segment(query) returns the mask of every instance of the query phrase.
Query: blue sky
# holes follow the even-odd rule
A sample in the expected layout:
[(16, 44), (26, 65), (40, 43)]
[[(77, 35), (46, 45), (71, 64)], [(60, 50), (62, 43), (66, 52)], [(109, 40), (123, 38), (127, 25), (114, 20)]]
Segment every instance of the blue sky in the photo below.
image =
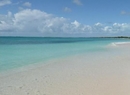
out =
[(130, 10), (129, 3), (130, 5), (130, 0), (0, 0), (0, 36), (75, 36), (83, 36), (87, 37), (92, 36), (130, 36)]

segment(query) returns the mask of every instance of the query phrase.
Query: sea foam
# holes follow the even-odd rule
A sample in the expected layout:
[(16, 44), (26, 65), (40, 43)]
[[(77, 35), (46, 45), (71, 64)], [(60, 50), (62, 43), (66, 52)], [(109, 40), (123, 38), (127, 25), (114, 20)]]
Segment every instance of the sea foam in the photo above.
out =
[(113, 46), (122, 45), (129, 45), (130, 43), (130, 42), (115, 42), (110, 44)]

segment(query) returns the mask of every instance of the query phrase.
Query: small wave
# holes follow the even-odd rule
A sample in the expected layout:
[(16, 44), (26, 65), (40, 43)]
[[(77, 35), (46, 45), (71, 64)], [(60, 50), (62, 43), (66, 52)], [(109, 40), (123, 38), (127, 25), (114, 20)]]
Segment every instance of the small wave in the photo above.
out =
[(130, 42), (114, 42), (109, 45), (114, 46), (123, 45), (127, 45), (130, 44)]
[(114, 44), (119, 45), (130, 44), (130, 42), (117, 42)]

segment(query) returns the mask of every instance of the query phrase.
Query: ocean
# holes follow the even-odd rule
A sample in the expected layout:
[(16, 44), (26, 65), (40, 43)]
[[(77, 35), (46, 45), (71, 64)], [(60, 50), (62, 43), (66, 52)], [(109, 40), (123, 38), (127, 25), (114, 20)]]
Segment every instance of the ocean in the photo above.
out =
[(62, 58), (75, 55), (78, 54), (89, 54), (93, 52), (97, 52), (99, 53), (103, 51), (107, 51), (107, 50), (106, 46), (115, 42), (128, 42), (129, 40), (130, 39), (108, 38), (92, 38), (94, 37), (86, 38), (75, 38), (67, 37), (69, 38), (59, 37), (0, 37), (0, 72), (10, 70), (21, 67), (27, 66), (33, 64), (37, 64), (41, 63), (44, 64), (45, 62), (53, 59)]

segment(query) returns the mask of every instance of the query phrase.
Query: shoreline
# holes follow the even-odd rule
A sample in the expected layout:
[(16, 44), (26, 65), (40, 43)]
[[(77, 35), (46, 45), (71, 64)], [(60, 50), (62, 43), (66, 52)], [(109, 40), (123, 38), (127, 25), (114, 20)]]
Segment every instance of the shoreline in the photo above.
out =
[(94, 53), (91, 55), (82, 54), (69, 57), (58, 60), (54, 60), (50, 61), (46, 64), (42, 65), (41, 63), (39, 66), (24, 70), (24, 68), (22, 72), (12, 73), (11, 75), (1, 76), (0, 81), (0, 91), (1, 95), (10, 95), (11, 92), (12, 94), (13, 95), (62, 95), (97, 95), (97, 94), (102, 95), (123, 95), (130, 94), (129, 88), (130, 82), (130, 66), (129, 61), (130, 63), (130, 57), (129, 53), (130, 53), (129, 49), (130, 45), (128, 42), (126, 47), (122, 42), (121, 46), (119, 43), (119, 45), (117, 44), (118, 47), (111, 47), (111, 50), (103, 52)]

